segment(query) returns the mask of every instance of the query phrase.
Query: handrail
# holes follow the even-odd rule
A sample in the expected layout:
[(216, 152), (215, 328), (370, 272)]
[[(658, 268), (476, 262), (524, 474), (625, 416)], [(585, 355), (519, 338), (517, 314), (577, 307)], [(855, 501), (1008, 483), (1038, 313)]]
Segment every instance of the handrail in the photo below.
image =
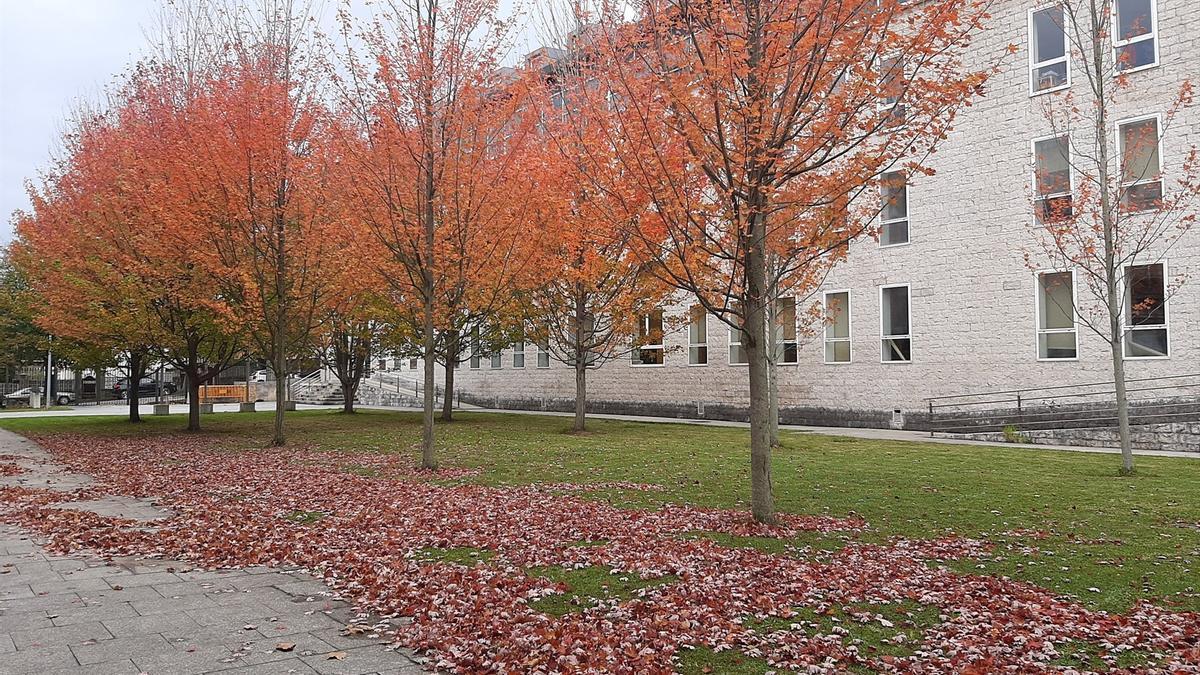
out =
[[(1019, 389), (990, 391), (965, 394), (936, 396), (923, 398), (926, 401), (932, 401), (988, 395), (1017, 394), (1028, 391), (1045, 391), (1102, 386), (1115, 386), (1115, 382), (1100, 382), (1072, 385), (1062, 385), (1043, 387), (1034, 387)], [(1169, 380), (1188, 378), (1200, 378), (1200, 372), (1191, 374), (1163, 376), (1159, 377), (1137, 378), (1127, 378), (1126, 383)]]
[[(1073, 425), (1098, 426), (1114, 419), (1116, 407), (1114, 382), (1093, 382), (1081, 384), (1038, 387), (927, 397), (928, 426), (931, 436), (939, 431), (947, 433), (977, 433), (996, 430), (1009, 426), (1026, 426), (1053, 425), (1057, 428), (1069, 428)], [(1200, 421), (1200, 373), (1128, 379), (1126, 391), (1130, 407), (1130, 416), (1144, 423), (1151, 421)]]

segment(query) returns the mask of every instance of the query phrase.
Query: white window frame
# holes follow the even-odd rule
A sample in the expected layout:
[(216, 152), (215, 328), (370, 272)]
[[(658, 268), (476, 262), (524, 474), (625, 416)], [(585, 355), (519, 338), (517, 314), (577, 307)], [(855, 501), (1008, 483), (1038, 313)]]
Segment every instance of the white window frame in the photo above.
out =
[[(638, 317), (639, 324), (638, 335), (640, 337), (642, 321), (647, 321), (647, 330), (649, 331), (648, 319), (656, 312), (662, 313), (662, 326), (660, 332), (660, 342), (651, 344), (635, 344), (631, 347), (631, 366), (637, 368), (657, 368), (666, 366), (666, 349), (665, 345), (666, 321), (665, 311), (659, 309), (655, 309)], [(655, 350), (661, 351), (661, 363), (639, 363), (641, 350)]]
[[(1112, 35), (1112, 54), (1114, 65), (1114, 76), (1138, 72), (1159, 66), (1161, 61), (1158, 18), (1157, 13), (1158, 0), (1150, 0), (1150, 32), (1146, 34), (1127, 39), (1121, 39), (1116, 36), (1119, 26), (1117, 8), (1118, 0), (1112, 0), (1110, 7), (1111, 13), (1109, 18)], [(1154, 52), (1154, 60), (1148, 64), (1123, 70), (1116, 67), (1119, 57), (1120, 48), (1145, 40), (1153, 40)]]
[[(1031, 98), (1059, 91), (1070, 88), (1072, 80), (1071, 55), (1071, 44), (1067, 37), (1065, 7), (1063, 17), (1064, 25), (1061, 27), (1063, 31), (1064, 56), (1040, 62), (1035, 62), (1034, 43), (1034, 15), (1040, 12), (1057, 7), (1062, 7), (1062, 3), (1049, 3), (1030, 9), (1027, 18), (1028, 83)], [(1034, 72), (1039, 68), (1053, 65), (1060, 62), (1066, 63), (1066, 75), (1064, 83), (1055, 87), (1041, 90), (1034, 89)]]
[[(1157, 360), (1169, 360), (1174, 352), (1171, 342), (1170, 317), (1170, 290), (1168, 284), (1170, 279), (1168, 265), (1166, 260), (1157, 261), (1141, 264), (1136, 263), (1124, 266), (1121, 270), (1120, 288), (1122, 289), (1123, 299), (1121, 310), (1122, 320), (1122, 354), (1126, 360), (1150, 361)], [(1140, 327), (1130, 326), (1128, 320), (1128, 311), (1132, 298), (1127, 287), (1126, 276), (1129, 267), (1161, 265), (1163, 280), (1164, 320), (1160, 327)], [(1164, 330), (1166, 334), (1166, 340), (1167, 354), (1162, 356), (1132, 356), (1127, 353), (1126, 334), (1139, 329), (1144, 330)]]
[[(1072, 209), (1074, 209), (1074, 196), (1077, 183), (1076, 172), (1073, 165), (1073, 153), (1070, 132), (1060, 134), (1053, 134), (1034, 138), (1030, 140), (1031, 174), (1031, 190), (1035, 204), (1048, 200), (1063, 197), (1071, 197)], [(1038, 182), (1037, 143), (1066, 137), (1067, 143), (1067, 158), (1069, 186), (1068, 191), (1045, 196), (1038, 195)], [(1035, 205), (1035, 218), (1040, 224), (1040, 206)], [(1044, 271), (1039, 269), (1038, 273)]]
[[(521, 340), (513, 344), (513, 354), (512, 367), (515, 369), (523, 369), (525, 366), (525, 341)], [(518, 364), (518, 356), (520, 360)]]
[(736, 363), (733, 359), (733, 349), (735, 346), (739, 348), (745, 357), (744, 346), (740, 339), (742, 331), (729, 326), (727, 353), (727, 365), (736, 367), (749, 366), (748, 358), (744, 361)]
[[(775, 299), (774, 315), (772, 323), (772, 330), (777, 331), (776, 346), (778, 350), (777, 355), (777, 365), (798, 365), (800, 358), (799, 340), (800, 332), (798, 326), (798, 319), (799, 304), (795, 296), (785, 295)], [(792, 325), (793, 337), (790, 341), (786, 337), (786, 324), (781, 322), (780, 303), (790, 299), (792, 303)], [(787, 360), (788, 344), (792, 345), (795, 359), (791, 361)]]
[[(696, 304), (689, 308), (688, 337), (688, 355), (687, 366), (702, 367), (708, 366), (710, 358), (708, 336), (709, 336), (708, 313), (702, 305)], [(703, 322), (705, 335), (704, 336), (705, 341), (701, 343), (692, 341), (692, 333), (691, 329), (694, 319), (692, 312), (694, 308), (699, 308), (701, 313), (701, 321)], [(702, 363), (694, 363), (692, 360), (692, 350), (699, 347), (705, 347), (705, 361)]]
[[(541, 343), (537, 343), (536, 369), (546, 369), (550, 368), (550, 353), (548, 348), (548, 344), (544, 345)], [(545, 365), (542, 364), (544, 360)]]
[[(904, 90), (894, 101), (889, 102), (881, 96), (876, 105), (880, 113), (887, 112), (893, 116), (894, 126), (902, 126), (908, 122), (908, 109), (903, 103)], [(881, 68), (886, 62), (895, 60), (900, 62), (900, 78), (907, 77), (908, 67), (907, 61), (901, 53), (882, 56), (875, 67), (882, 85), (886, 72)], [(899, 116), (895, 118), (895, 112), (897, 108), (901, 109)]]
[[(1133, 186), (1158, 182), (1160, 185), (1160, 194), (1165, 197), (1165, 186), (1166, 164), (1164, 153), (1164, 138), (1162, 116), (1159, 112), (1150, 114), (1117, 120), (1115, 124), (1115, 135), (1117, 146), (1117, 170), (1121, 187), (1123, 193)], [(1157, 137), (1157, 151), (1159, 166), (1159, 174), (1157, 179), (1142, 179), (1129, 183), (1125, 182), (1124, 171), (1125, 151), (1121, 129), (1123, 125), (1144, 121), (1154, 118)], [(1147, 209), (1146, 210), (1125, 212), (1124, 216), (1135, 215), (1141, 213), (1152, 213), (1157, 209)], [(1122, 208), (1122, 204), (1118, 204), (1117, 208)]]
[[(827, 324), (823, 333), (822, 352), (823, 363), (829, 365), (846, 365), (853, 363), (854, 353), (853, 343), (852, 304), (852, 291), (848, 288), (843, 289), (833, 289), (824, 291), (822, 298), (822, 306), (827, 316), (829, 309), (828, 296), (835, 294), (846, 294), (846, 300), (845, 312), (847, 319), (847, 338), (829, 338), (827, 332), (829, 325)], [(850, 358), (846, 361), (830, 361), (825, 357), (828, 353), (827, 344), (831, 342), (844, 342), (848, 344), (850, 349)]]
[[(1034, 299), (1035, 319), (1034, 324), (1035, 330), (1034, 343), (1036, 361), (1049, 363), (1078, 361), (1080, 350), (1078, 310), (1078, 281), (1076, 269), (1061, 269), (1048, 268), (1036, 270), (1034, 274)], [(1045, 274), (1060, 274), (1068, 272), (1071, 276), (1071, 301), (1072, 327), (1068, 329), (1043, 329), (1041, 325), (1042, 308), (1041, 277)], [(1075, 337), (1075, 357), (1041, 357), (1040, 339), (1043, 334), (1063, 334), (1072, 333)]]
[[(908, 178), (902, 169), (896, 171), (887, 171), (880, 175), (880, 188), (881, 206), (879, 215), (880, 229), (880, 248), (895, 248), (912, 244), (912, 229), (911, 208)], [(882, 201), (884, 188), (883, 177), (892, 174), (901, 174), (904, 178), (903, 188), (904, 192), (905, 213), (903, 218), (884, 219), (884, 215), (887, 205)], [(883, 229), (886, 225), (905, 221), (907, 238), (904, 242), (889, 244), (883, 243)]]
[[(879, 356), (881, 364), (908, 364), (913, 362), (915, 352), (913, 334), (912, 297), (912, 289), (909, 283), (879, 285), (878, 298), (879, 302), (880, 350)], [(890, 335), (885, 332), (886, 317), (883, 311), (883, 302), (884, 290), (893, 288), (906, 288), (906, 307), (908, 322), (908, 335)], [(910, 352), (908, 360), (884, 360), (884, 345), (888, 339), (909, 339)]]
[(502, 351), (497, 351), (490, 355), (490, 369), (494, 370), (503, 369), (503, 356)]

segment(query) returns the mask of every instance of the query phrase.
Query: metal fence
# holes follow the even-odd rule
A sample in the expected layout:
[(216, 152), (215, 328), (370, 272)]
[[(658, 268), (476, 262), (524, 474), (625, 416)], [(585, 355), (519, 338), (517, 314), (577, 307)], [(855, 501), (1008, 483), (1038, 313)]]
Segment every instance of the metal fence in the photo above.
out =
[[(1094, 383), (996, 391), (926, 398), (930, 435), (940, 433), (963, 434), (1001, 431), (1010, 426), (1025, 430), (1081, 428), (1117, 425), (1115, 382)], [(1200, 421), (1200, 373), (1150, 378), (1128, 379), (1126, 385), (1132, 424)]]

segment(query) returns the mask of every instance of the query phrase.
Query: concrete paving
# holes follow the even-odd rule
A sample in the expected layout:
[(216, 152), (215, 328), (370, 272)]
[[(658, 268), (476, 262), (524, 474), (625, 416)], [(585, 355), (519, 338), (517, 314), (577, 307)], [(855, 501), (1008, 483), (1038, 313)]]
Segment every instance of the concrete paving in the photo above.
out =
[[(357, 613), (320, 581), (300, 571), (255, 567), (240, 569), (203, 570), (188, 562), (132, 557), (105, 559), (95, 555), (56, 555), (48, 553), (39, 540), (14, 526), (0, 525), (0, 673), (180, 674), (226, 672), (236, 673), (409, 674), (424, 672), (413, 653), (390, 647), (385, 637), (390, 624)], [(38, 446), (12, 433), (0, 431), (0, 454), (12, 455), (30, 474), (5, 478), (4, 484), (33, 486), (65, 491), (91, 482), (89, 477), (66, 473)], [(145, 521), (147, 527), (172, 514), (149, 500), (110, 496), (96, 500), (60, 503), (57, 507)]]

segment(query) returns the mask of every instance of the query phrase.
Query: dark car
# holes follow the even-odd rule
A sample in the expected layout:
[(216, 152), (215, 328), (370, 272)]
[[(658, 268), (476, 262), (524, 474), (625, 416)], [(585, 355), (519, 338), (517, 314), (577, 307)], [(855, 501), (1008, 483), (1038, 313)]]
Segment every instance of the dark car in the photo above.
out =
[[(155, 396), (160, 393), (158, 381), (150, 377), (143, 377), (139, 380), (137, 396), (139, 398)], [(116, 382), (113, 388), (114, 395), (119, 398), (128, 398), (129, 394), (128, 378), (122, 378)], [(170, 382), (162, 382), (161, 394), (169, 395), (176, 393), (176, 386)]]

